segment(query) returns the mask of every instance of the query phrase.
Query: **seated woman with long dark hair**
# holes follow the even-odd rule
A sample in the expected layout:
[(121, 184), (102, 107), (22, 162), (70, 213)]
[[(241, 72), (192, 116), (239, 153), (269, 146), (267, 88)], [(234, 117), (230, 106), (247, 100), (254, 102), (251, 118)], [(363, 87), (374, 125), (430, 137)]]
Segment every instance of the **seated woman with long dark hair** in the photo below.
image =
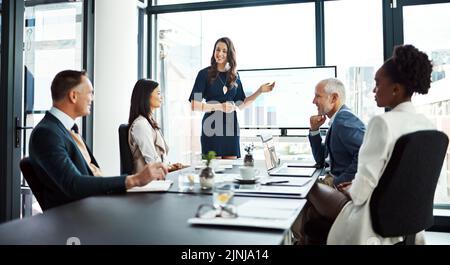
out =
[[(135, 85), (132, 93), (129, 117), (129, 144), (132, 154), (134, 162), (134, 171), (139, 172), (146, 164), (156, 162), (167, 162), (166, 159), (169, 149), (157, 123), (152, 115), (155, 109), (160, 108), (162, 100), (158, 83), (154, 81), (145, 79), (140, 79)], [(184, 166), (179, 163), (169, 165), (169, 172), (180, 169)]]
[[(432, 130), (436, 127), (423, 115), (416, 112), (411, 100), (414, 93), (427, 94), (430, 87), (432, 67), (427, 55), (411, 45), (396, 46), (392, 57), (386, 61), (376, 74), (375, 79), (376, 85), (373, 91), (378, 107), (391, 108), (389, 112), (376, 116), (370, 121), (360, 149), (357, 172), (354, 179), (351, 183), (341, 183), (336, 190), (321, 184), (314, 185), (308, 196), (309, 206), (305, 208), (300, 217), (300, 243), (357, 244), (394, 244), (404, 240), (400, 237), (385, 238), (377, 234), (372, 227), (370, 208), (370, 199), (390, 159), (396, 141), (403, 135), (422, 130)], [(305, 223), (309, 228), (311, 224), (321, 224), (317, 232), (309, 229), (305, 234)], [(416, 234), (416, 244), (424, 243), (423, 232)]]

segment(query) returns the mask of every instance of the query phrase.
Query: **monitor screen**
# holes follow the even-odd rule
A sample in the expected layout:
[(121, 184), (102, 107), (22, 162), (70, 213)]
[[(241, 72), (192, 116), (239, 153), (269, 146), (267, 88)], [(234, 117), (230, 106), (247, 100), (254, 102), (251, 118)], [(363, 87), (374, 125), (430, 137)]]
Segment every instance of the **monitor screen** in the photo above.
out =
[(312, 103), (316, 84), (320, 81), (327, 78), (335, 78), (337, 71), (336, 66), (324, 66), (320, 67), (310, 67), (286, 68), (239, 70), (238, 73), (244, 89), (246, 96), (249, 96), (257, 90), (261, 84), (271, 82), (276, 82), (275, 88), (272, 92), (263, 94), (250, 106), (238, 113), (240, 127), (255, 128), (294, 128), (309, 127), (309, 119), (311, 115), (317, 114), (317, 107)]

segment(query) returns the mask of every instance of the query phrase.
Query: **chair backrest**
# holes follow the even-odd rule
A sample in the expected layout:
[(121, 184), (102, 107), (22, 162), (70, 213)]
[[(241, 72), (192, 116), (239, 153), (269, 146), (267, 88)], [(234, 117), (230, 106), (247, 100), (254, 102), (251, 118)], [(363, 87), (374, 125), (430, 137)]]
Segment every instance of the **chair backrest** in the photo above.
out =
[(410, 133), (399, 138), (395, 144), (391, 158), (379, 182), (372, 195), (370, 205), (372, 224), (375, 232), (384, 237), (410, 236), (414, 237), (416, 233), (426, 229), (433, 225), (433, 203), (437, 182), (438, 181), (449, 141), (448, 137), (444, 133), (434, 130), (429, 130)]
[(43, 196), (44, 188), (43, 184), (41, 182), (36, 175), (31, 162), (30, 158), (26, 157), (20, 161), (20, 168), (24, 177), (28, 184), (31, 190), (38, 202), (41, 207), (41, 209), (45, 211), (49, 208), (45, 204)]
[(129, 145), (128, 141), (128, 137), (129, 125), (127, 124), (121, 124), (118, 130), (119, 134), (119, 138), (120, 160), (120, 166), (121, 174), (132, 174), (134, 170), (134, 167), (132, 154)]

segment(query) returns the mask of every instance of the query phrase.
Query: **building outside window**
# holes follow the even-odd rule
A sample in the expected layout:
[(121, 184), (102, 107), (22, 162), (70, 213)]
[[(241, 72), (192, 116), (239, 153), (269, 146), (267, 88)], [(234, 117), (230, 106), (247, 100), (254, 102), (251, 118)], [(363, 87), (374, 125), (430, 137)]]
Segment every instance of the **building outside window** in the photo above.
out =
[(379, 0), (342, 0), (340, 1), (328, 1), (324, 3), (325, 19), (325, 56), (327, 65), (337, 65), (338, 73), (338, 78), (343, 81), (346, 87), (347, 95), (347, 100), (346, 104), (361, 118), (366, 125), (373, 116), (383, 113), (385, 109), (377, 108), (373, 93), (375, 72), (383, 63), (383, 23), (382, 6)]
[[(450, 18), (448, 15), (450, 11), (450, 3), (439, 4), (408, 6), (403, 8), (403, 17), (404, 39), (405, 44), (412, 44), (426, 53), (432, 61), (434, 66), (431, 87), (427, 95), (414, 95), (413, 102), (421, 113), (425, 114), (428, 118), (434, 122), (438, 130), (444, 131), (450, 138), (450, 35)], [(435, 195), (435, 204), (446, 205), (450, 204), (450, 148), (445, 159)]]

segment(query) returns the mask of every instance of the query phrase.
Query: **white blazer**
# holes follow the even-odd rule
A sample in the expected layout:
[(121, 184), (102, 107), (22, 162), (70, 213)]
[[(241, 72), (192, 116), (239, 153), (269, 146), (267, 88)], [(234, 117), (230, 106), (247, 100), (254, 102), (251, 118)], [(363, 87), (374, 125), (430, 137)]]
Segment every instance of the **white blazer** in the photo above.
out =
[(135, 172), (139, 172), (143, 169), (146, 164), (156, 162), (165, 162), (166, 157), (169, 149), (159, 129), (154, 129), (148, 121), (142, 116), (140, 116), (134, 120), (130, 127), (129, 132), (129, 144), (133, 158), (134, 164), (134, 168)]
[[(410, 101), (400, 104), (389, 112), (382, 114), (371, 119), (370, 121), (359, 152), (358, 169), (349, 192), (352, 200), (344, 206), (331, 228), (327, 241), (328, 244), (394, 244), (403, 240), (401, 237), (395, 238), (384, 238), (374, 232), (372, 227), (370, 211), (370, 198), (390, 158), (397, 139), (403, 135), (417, 131), (435, 129), (435, 127), (424, 115), (416, 113), (415, 109)], [(425, 244), (424, 234), (421, 232), (416, 235), (416, 244)]]

